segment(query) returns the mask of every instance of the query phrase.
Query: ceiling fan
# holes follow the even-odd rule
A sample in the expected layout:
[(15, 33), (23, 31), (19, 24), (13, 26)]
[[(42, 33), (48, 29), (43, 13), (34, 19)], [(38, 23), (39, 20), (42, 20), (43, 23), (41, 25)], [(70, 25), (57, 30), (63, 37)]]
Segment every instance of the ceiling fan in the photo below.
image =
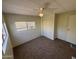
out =
[(51, 3), (49, 2), (46, 3), (42, 6), (44, 7), (39, 8), (39, 16), (42, 17), (43, 17), (44, 14), (43, 13), (44, 10), (47, 9), (58, 9), (56, 8), (49, 8), (49, 7)]
[(39, 16), (42, 17), (43, 17), (44, 14), (43, 13), (44, 9), (49, 8), (47, 7), (51, 4), (48, 2), (44, 4), (43, 7), (39, 8)]

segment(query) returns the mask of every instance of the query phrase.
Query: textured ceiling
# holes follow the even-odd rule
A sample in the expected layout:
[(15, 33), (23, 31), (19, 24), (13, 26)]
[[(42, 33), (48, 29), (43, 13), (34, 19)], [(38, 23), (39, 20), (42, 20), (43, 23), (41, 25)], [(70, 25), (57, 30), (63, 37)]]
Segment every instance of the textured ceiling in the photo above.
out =
[(48, 2), (51, 4), (47, 7), (51, 9), (52, 9), (57, 13), (65, 12), (69, 11), (76, 10), (76, 0), (2, 0), (3, 6), (2, 5), (3, 9), (2, 7), (3, 11), (3, 12), (8, 13), (22, 14), (25, 15), (38, 15), (39, 11), (39, 8), (44, 7), (44, 4)]

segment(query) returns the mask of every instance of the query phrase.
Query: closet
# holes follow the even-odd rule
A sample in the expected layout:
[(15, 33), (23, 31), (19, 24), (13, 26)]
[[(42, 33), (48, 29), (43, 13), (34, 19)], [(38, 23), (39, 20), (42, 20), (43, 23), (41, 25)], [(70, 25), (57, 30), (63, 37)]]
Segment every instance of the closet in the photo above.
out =
[(76, 15), (70, 15), (69, 17), (67, 30), (67, 41), (72, 43), (75, 44), (76, 44)]
[(76, 16), (75, 12), (70, 12), (68, 13), (63, 13), (56, 15), (56, 23), (55, 21), (56, 25), (56, 34), (57, 38), (58, 38), (65, 41), (69, 42), (73, 44), (76, 44)]

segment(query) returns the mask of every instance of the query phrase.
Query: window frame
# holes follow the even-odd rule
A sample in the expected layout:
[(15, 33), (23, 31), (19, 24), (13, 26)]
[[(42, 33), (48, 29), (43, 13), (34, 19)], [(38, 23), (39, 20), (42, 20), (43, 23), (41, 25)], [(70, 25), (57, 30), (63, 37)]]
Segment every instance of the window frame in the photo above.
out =
[(7, 46), (8, 39), (9, 37), (7, 29), (5, 22), (3, 22), (2, 25), (3, 29), (2, 27), (2, 32), (4, 28), (5, 36), (4, 34), (5, 38), (3, 36), (3, 31), (2, 34), (2, 53), (5, 54)]

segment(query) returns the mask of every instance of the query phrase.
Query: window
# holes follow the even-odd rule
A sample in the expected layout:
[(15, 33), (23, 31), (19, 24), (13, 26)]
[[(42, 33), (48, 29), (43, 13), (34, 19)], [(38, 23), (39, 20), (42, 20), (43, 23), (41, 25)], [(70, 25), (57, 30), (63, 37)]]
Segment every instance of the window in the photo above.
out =
[(27, 30), (27, 27), (26, 22), (17, 22), (15, 23), (17, 31)]
[(8, 34), (7, 30), (6, 25), (4, 22), (2, 25), (2, 50), (5, 55), (5, 53), (6, 49), (8, 40)]
[(17, 31), (30, 30), (35, 29), (35, 22), (33, 21), (31, 22), (15, 22), (16, 27)]
[(35, 29), (35, 22), (27, 22), (28, 27), (27, 25), (28, 29), (28, 30), (33, 29)]

